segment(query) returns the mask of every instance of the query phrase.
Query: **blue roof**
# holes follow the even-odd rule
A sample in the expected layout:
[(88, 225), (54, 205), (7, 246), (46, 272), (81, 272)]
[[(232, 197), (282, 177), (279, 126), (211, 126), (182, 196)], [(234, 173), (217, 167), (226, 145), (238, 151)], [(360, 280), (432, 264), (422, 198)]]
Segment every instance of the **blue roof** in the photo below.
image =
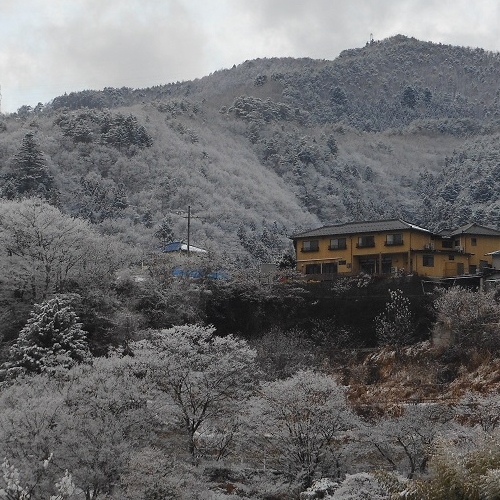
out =
[[(187, 252), (187, 244), (180, 241), (176, 241), (178, 242), (173, 242), (169, 243), (160, 249), (164, 253), (184, 251)], [(190, 245), (189, 250), (194, 253), (201, 253), (206, 254), (207, 252), (206, 250)]]
[(162, 247), (161, 251), (165, 253), (168, 252), (175, 252), (181, 250), (182, 246), (182, 242), (172, 242)]

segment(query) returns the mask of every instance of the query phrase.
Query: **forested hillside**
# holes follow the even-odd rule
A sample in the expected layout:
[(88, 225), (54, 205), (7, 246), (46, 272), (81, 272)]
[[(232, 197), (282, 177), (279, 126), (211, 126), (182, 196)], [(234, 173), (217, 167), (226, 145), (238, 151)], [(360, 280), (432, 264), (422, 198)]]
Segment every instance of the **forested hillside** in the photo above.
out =
[(111, 89), (70, 93), (33, 109), (23, 106), (17, 113), (1, 116), (0, 155), (1, 186), (4, 197), (12, 199), (26, 193), (18, 161), (24, 138), (30, 133), (47, 175), (29, 189), (42, 189), (63, 212), (89, 220), (101, 229), (149, 252), (159, 244), (154, 235), (161, 224), (170, 228), (175, 239), (187, 239), (185, 213), (189, 205), (193, 210), (192, 244), (217, 250), (218, 254), (245, 266), (274, 259), (290, 248), (287, 236), (296, 230), (341, 221), (399, 216), (432, 228), (474, 220), (496, 226), (500, 215), (498, 201), (498, 88), (500, 56), (483, 50), (446, 46), (399, 36), (343, 52), (335, 61), (276, 59), (247, 61), (231, 69), (221, 70), (198, 80), (144, 89)]
[[(335, 61), (273, 59), (249, 61), (194, 81), (141, 89), (109, 89), (73, 93), (0, 117), (0, 461), (0, 498), (33, 500), (126, 499), (130, 500), (251, 498), (265, 500), (329, 499), (492, 500), (500, 498), (500, 304), (498, 290), (471, 290), (454, 286), (425, 293), (419, 276), (344, 276), (332, 282), (303, 283), (293, 269), (289, 234), (321, 224), (398, 216), (433, 229), (474, 221), (500, 228), (500, 123), (498, 115), (500, 55), (475, 49), (445, 46), (399, 36), (343, 52)], [(187, 255), (162, 253), (159, 248), (174, 240), (187, 240), (189, 206), (190, 244), (209, 251)], [(284, 267), (276, 279), (256, 271), (258, 264), (280, 260)]]

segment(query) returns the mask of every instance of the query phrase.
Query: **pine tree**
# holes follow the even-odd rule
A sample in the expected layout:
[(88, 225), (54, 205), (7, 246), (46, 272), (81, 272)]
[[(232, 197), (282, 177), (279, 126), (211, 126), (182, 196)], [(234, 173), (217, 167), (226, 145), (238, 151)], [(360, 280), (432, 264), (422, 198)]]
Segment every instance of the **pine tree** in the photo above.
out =
[(10, 376), (16, 376), (22, 373), (34, 373), (49, 372), (59, 367), (68, 368), (79, 362), (87, 360), (89, 356), (89, 351), (86, 339), (86, 333), (82, 328), (82, 324), (78, 322), (78, 318), (71, 305), (74, 295), (60, 295), (35, 306), (26, 325), (21, 331), (17, 340), (10, 350), (10, 361), (5, 364)]
[(163, 246), (170, 242), (174, 240), (174, 234), (171, 228), (171, 221), (167, 219), (163, 219), (153, 235), (161, 241)]
[(32, 132), (29, 132), (24, 138), (18, 153), (12, 158), (12, 172), (6, 176), (8, 181), (11, 181), (15, 189), (17, 196), (23, 197), (35, 195), (48, 200), (54, 197), (55, 191), (54, 180), (47, 168), (44, 156)]
[(407, 86), (404, 91), (402, 97), (401, 102), (403, 106), (408, 107), (413, 109), (415, 106), (417, 102), (417, 96), (415, 91), (413, 87), (409, 86)]

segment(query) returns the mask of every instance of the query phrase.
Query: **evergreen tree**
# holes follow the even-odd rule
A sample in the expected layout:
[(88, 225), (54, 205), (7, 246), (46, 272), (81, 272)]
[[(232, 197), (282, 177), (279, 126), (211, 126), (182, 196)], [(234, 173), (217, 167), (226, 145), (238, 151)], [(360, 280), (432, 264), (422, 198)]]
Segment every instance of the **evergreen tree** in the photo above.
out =
[(10, 350), (10, 361), (5, 364), (10, 376), (16, 376), (22, 373), (38, 373), (51, 371), (58, 367), (68, 368), (79, 362), (85, 361), (89, 356), (89, 351), (86, 339), (86, 333), (82, 328), (82, 324), (78, 322), (78, 318), (71, 305), (74, 296), (68, 295), (60, 295), (35, 306), (26, 325), (21, 331), (17, 340)]
[(153, 215), (150, 210), (148, 210), (142, 215), (141, 220), (142, 224), (147, 228), (149, 229), (150, 228), (153, 226)]
[(413, 109), (415, 107), (417, 100), (417, 96), (415, 90), (411, 86), (407, 86), (404, 91), (403, 93), (401, 102), (403, 106), (408, 107)]
[(6, 180), (3, 191), (7, 189), (9, 198), (33, 196), (38, 196), (47, 200), (53, 198), (55, 193), (54, 179), (49, 173), (44, 156), (32, 132), (29, 132), (24, 138), (17, 154), (13, 157), (11, 165), (11, 172), (6, 175)]
[(128, 150), (132, 145), (141, 148), (150, 147), (153, 143), (151, 137), (143, 126), (139, 125), (136, 117), (132, 115), (126, 117), (120, 114), (113, 116), (106, 116), (101, 127), (102, 142), (112, 145), (120, 150)]
[(337, 156), (338, 152), (338, 146), (335, 139), (333, 135), (330, 135), (327, 140), (327, 145), (330, 151), (333, 156)]
[(290, 253), (284, 253), (281, 257), (278, 262), (278, 268), (281, 270), (291, 269), (295, 269), (296, 265), (296, 260), (294, 256)]
[(174, 234), (171, 228), (171, 221), (167, 219), (163, 219), (153, 235), (161, 241), (163, 246), (170, 242), (174, 240)]

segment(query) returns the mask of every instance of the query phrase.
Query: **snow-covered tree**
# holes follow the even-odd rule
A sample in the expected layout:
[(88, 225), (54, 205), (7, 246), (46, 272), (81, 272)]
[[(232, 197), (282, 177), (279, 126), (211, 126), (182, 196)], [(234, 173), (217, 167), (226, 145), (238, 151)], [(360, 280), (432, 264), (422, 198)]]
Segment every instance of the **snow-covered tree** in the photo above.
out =
[(333, 480), (329, 478), (321, 478), (316, 480), (304, 491), (300, 493), (300, 500), (313, 500), (317, 498), (324, 498), (329, 499), (334, 492), (339, 486), (339, 482)]
[(148, 407), (146, 380), (137, 376), (133, 358), (110, 356), (111, 357), (94, 359), (93, 364), (76, 366), (67, 375), (69, 382), (65, 387), (64, 398), (64, 413), (58, 426), (58, 447), (54, 452), (56, 464), (62, 464), (72, 472), (75, 484), (85, 492), (85, 498), (89, 500), (104, 496), (110, 495), (134, 451), (138, 451), (150, 444), (154, 430), (159, 428), (152, 408)]
[(356, 474), (347, 474), (345, 478), (337, 489), (336, 489), (331, 497), (326, 497), (330, 500), (388, 500), (388, 495), (386, 490), (372, 474), (368, 473), (358, 473)]
[(172, 221), (168, 219), (163, 219), (155, 230), (154, 235), (157, 239), (159, 239), (163, 246), (170, 242), (173, 241), (174, 235), (172, 228)]
[(53, 371), (59, 368), (69, 368), (76, 363), (83, 362), (89, 359), (90, 355), (86, 338), (86, 333), (82, 328), (82, 324), (78, 322), (78, 318), (71, 305), (72, 297), (67, 295), (60, 295), (35, 306), (26, 325), (21, 331), (17, 340), (12, 346), (9, 353), (9, 360), (5, 365), (9, 374), (15, 376), (21, 373), (37, 373)]
[(448, 409), (435, 405), (408, 405), (400, 416), (391, 418), (386, 416), (370, 429), (368, 439), (386, 462), (395, 470), (411, 478), (426, 472), (429, 459), (432, 451), (432, 447), (436, 440), (452, 429), (452, 420), (453, 413)]
[[(125, 470), (132, 454), (151, 444), (151, 439), (157, 421), (147, 403), (146, 379), (136, 375), (133, 358), (127, 357), (121, 358), (113, 355), (107, 358), (95, 358), (92, 364), (79, 364), (60, 376), (48, 376), (44, 374), (17, 379), (11, 386), (4, 388), (0, 396), (0, 452), (19, 471), (23, 486), (32, 493), (32, 498), (47, 499), (58, 490), (57, 485), (65, 469), (71, 472), (72, 481), (79, 491), (79, 499), (94, 500), (111, 494), (120, 476)], [(46, 467), (48, 459), (51, 465)]]
[(500, 395), (495, 391), (485, 394), (468, 391), (455, 406), (457, 417), (463, 422), (471, 426), (478, 425), (484, 432), (491, 433), (500, 426)]
[(410, 343), (412, 339), (415, 327), (410, 307), (410, 301), (399, 288), (395, 290), (390, 290), (390, 299), (386, 304), (385, 311), (375, 318), (376, 326), (376, 331), (379, 344), (386, 345), (402, 346)]
[(215, 327), (198, 325), (185, 325), (154, 332), (149, 339), (132, 344), (135, 355), (148, 372), (151, 381), (159, 392), (167, 396), (167, 402), (188, 439), (188, 449), (194, 459), (199, 452), (197, 444), (205, 432), (228, 432), (232, 428), (227, 419), (239, 412), (243, 401), (247, 398), (249, 389), (253, 386), (255, 375), (255, 362), (256, 352), (248, 346), (246, 341), (230, 335), (221, 338), (215, 334)]
[(396, 495), (392, 498), (405, 498), (409, 500), (448, 500), (452, 499), (469, 500), (494, 500), (500, 498), (499, 476), (500, 464), (500, 444), (498, 431), (490, 435), (475, 435), (464, 441), (456, 438), (440, 440), (435, 447), (429, 463), (429, 471), (427, 476), (404, 482), (399, 482), (399, 488), (395, 489)]
[(49, 299), (56, 294), (77, 292), (84, 297), (99, 289), (106, 295), (115, 279), (115, 271), (131, 256), (131, 251), (111, 237), (101, 235), (88, 223), (65, 214), (56, 208), (37, 198), (18, 201), (0, 200), (0, 297), (2, 304), (0, 310), (0, 336), (4, 336), (8, 340), (15, 338), (25, 322), (33, 304)]
[(56, 197), (56, 189), (54, 184), (54, 180), (47, 167), (45, 158), (32, 131), (25, 135), (17, 154), (12, 158), (11, 172), (7, 173), (6, 178), (7, 182), (4, 186), (2, 194), (12, 199), (21, 197), (36, 196), (49, 200)]
[(56, 208), (36, 198), (19, 201), (0, 201), (0, 279), (3, 284), (4, 292), (15, 294), (18, 299), (35, 302), (43, 300), (55, 293), (65, 292), (74, 286), (84, 287), (96, 281), (105, 284), (123, 257), (119, 253), (119, 246), (114, 240), (100, 236), (88, 223), (64, 214)]
[(486, 346), (492, 348), (496, 348), (500, 334), (498, 327), (498, 322), (500, 318), (500, 308), (495, 299), (495, 291), (481, 292), (466, 289), (456, 286), (442, 292), (434, 303), (436, 314), (435, 334), (443, 336), (449, 336), (452, 344), (464, 347), (479, 346)]
[[(0, 467), (2, 471), (3, 488), (0, 489), (0, 498), (4, 500), (34, 500), (31, 491), (27, 486), (23, 484), (18, 470), (14, 465), (10, 464), (8, 460), (5, 459)], [(51, 495), (47, 500), (66, 500), (77, 499), (79, 495), (76, 493), (76, 489), (69, 471), (65, 470), (64, 475), (54, 484), (57, 495)], [(47, 468), (50, 461), (50, 457), (43, 462), (43, 468)]]
[(331, 376), (311, 371), (299, 371), (290, 378), (262, 384), (258, 397), (251, 400), (251, 408), (248, 415), (248, 424), (255, 435), (255, 444), (260, 448), (256, 451), (268, 465), (274, 466), (296, 479), (305, 487), (309, 487), (318, 473), (327, 474), (337, 477), (345, 472), (341, 463), (342, 451), (352, 437), (351, 432), (359, 426), (360, 422), (348, 405), (344, 389)]
[[(153, 446), (138, 450), (133, 450), (126, 472), (120, 477), (120, 489), (114, 493), (116, 498), (138, 499), (145, 500), (179, 500), (187, 498), (207, 498), (208, 483), (209, 479), (205, 473), (205, 469), (177, 459), (175, 455), (170, 453), (166, 450), (157, 446)], [(215, 496), (209, 495), (210, 499), (215, 500)]]
[(13, 384), (3, 389), (0, 395), (0, 448), (4, 463), (3, 471), (6, 484), (6, 473), (10, 474), (12, 480), (20, 486), (34, 498), (43, 498), (48, 496), (56, 479), (60, 469), (44, 466), (50, 458), (51, 454), (56, 451), (56, 444), (58, 440), (58, 425), (63, 414), (63, 396), (57, 389), (57, 385), (54, 379), (46, 376), (35, 376), (19, 379)]
[(31, 495), (27, 489), (21, 483), (19, 471), (14, 466), (10, 464), (8, 460), (4, 459), (1, 466), (2, 471), (3, 487), (0, 491), (0, 498), (8, 500), (29, 500)]

